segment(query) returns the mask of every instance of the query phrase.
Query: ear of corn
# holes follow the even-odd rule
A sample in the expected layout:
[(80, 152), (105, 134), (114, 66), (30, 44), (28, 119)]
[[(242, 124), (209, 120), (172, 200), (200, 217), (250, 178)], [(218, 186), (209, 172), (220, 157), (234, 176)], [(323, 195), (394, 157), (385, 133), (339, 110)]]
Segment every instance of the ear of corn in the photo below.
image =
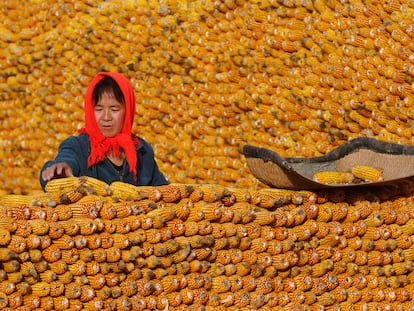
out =
[(89, 194), (94, 194), (103, 196), (107, 195), (111, 195), (111, 190), (110, 186), (106, 183), (98, 179), (89, 176), (85, 176), (84, 179), (83, 187), (85, 187)]
[(357, 166), (352, 167), (352, 173), (355, 177), (359, 178), (364, 181), (369, 182), (376, 182), (384, 180), (383, 171), (378, 169), (368, 166), (359, 165)]
[(110, 188), (113, 197), (117, 199), (124, 200), (128, 199), (133, 200), (139, 200), (141, 197), (136, 186), (129, 184), (121, 182), (115, 182), (111, 183)]
[(26, 205), (26, 206), (30, 205), (32, 201), (31, 197), (26, 195), (12, 194), (8, 194), (3, 196), (2, 196), (0, 200), (2, 205), (7, 206), (19, 206)]
[(352, 173), (345, 172), (331, 171), (320, 171), (322, 172), (318, 172), (313, 175), (313, 180), (320, 183), (325, 184), (347, 184), (351, 183), (354, 179), (354, 177)]
[(48, 192), (56, 192), (61, 193), (66, 191), (67, 190), (72, 190), (80, 187), (83, 185), (84, 181), (83, 179), (73, 176), (74, 177), (56, 178), (51, 180), (46, 184), (45, 189)]
[(7, 261), (19, 258), (16, 252), (15, 252), (8, 248), (3, 247), (1, 248), (0, 249), (0, 262), (7, 262)]

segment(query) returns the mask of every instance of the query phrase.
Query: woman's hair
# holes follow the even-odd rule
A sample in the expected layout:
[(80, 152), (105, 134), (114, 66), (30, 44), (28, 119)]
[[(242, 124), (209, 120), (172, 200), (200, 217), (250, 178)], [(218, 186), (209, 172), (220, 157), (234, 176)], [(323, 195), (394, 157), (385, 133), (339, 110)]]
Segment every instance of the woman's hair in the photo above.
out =
[(110, 93), (114, 94), (115, 97), (118, 102), (125, 103), (125, 99), (123, 94), (119, 86), (116, 82), (115, 80), (110, 77), (104, 77), (97, 83), (93, 91), (92, 97), (93, 101), (93, 104), (96, 105), (99, 101), (103, 93), (107, 92)]

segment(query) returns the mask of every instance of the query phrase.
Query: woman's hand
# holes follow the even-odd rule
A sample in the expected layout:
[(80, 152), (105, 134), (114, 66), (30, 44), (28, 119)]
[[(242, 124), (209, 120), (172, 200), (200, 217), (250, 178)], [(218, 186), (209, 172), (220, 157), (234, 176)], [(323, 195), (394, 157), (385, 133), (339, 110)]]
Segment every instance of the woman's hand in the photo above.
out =
[(57, 163), (45, 169), (42, 173), (42, 178), (44, 181), (48, 181), (54, 178), (70, 177), (74, 175), (73, 174), (72, 170), (68, 164), (64, 162), (60, 162), (62, 163)]

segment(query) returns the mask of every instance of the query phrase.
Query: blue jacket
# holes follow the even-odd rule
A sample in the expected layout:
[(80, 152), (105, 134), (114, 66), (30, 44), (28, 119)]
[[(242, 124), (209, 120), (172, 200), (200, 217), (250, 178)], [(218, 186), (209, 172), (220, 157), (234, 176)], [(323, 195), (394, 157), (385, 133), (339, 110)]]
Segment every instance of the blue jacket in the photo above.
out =
[[(106, 159), (88, 168), (87, 162), (91, 147), (88, 134), (81, 134), (77, 136), (71, 136), (64, 140), (59, 147), (58, 153), (55, 160), (46, 162), (41, 171), (42, 171), (53, 164), (61, 162), (66, 162), (71, 168), (74, 176), (89, 176), (103, 181), (110, 185), (113, 181), (120, 181), (138, 186), (151, 185), (156, 186), (168, 184), (166, 179), (159, 169), (155, 160), (153, 150), (149, 143), (138, 137), (140, 143), (137, 148), (137, 170), (138, 174), (136, 180), (130, 171), (128, 162), (125, 159), (121, 173), (117, 170), (110, 160)], [(46, 183), (42, 178), (40, 173), (40, 183), (44, 191)]]

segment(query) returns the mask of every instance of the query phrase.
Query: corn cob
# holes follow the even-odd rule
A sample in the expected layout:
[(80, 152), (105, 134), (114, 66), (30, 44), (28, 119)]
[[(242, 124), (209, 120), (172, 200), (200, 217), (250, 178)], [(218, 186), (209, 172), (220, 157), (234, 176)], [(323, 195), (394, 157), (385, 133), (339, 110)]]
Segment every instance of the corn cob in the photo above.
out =
[(40, 297), (44, 297), (48, 295), (50, 291), (50, 284), (46, 282), (39, 282), (35, 284), (34, 284), (31, 286), (33, 294), (36, 296)]
[(94, 219), (98, 217), (100, 208), (100, 204), (99, 201), (91, 200), (87, 202), (80, 199), (76, 201), (70, 201), (73, 202), (77, 202), (69, 204), (72, 212), (72, 217), (75, 218), (84, 218), (82, 217)]
[(135, 186), (127, 183), (116, 181), (111, 184), (110, 187), (112, 195), (112, 197), (114, 197), (120, 200), (135, 200), (140, 201), (141, 197), (138, 191), (138, 187)]
[(0, 249), (0, 262), (6, 262), (10, 260), (17, 259), (19, 258), (18, 254), (12, 250), (8, 248), (2, 247)]
[(202, 189), (200, 189), (195, 186), (194, 187), (194, 191), (190, 194), (189, 199), (193, 202), (195, 203), (198, 202), (203, 199), (203, 193)]
[(104, 196), (110, 196), (111, 194), (111, 189), (109, 185), (103, 181), (100, 180), (89, 176), (84, 176), (82, 186), (86, 189), (89, 194)]
[(181, 192), (180, 188), (170, 184), (166, 185), (158, 186), (157, 189), (161, 194), (161, 198), (163, 201), (168, 203), (175, 202), (179, 201), (181, 198)]
[(24, 195), (13, 194), (9, 194), (7, 195), (3, 195), (0, 199), (0, 204), (7, 207), (18, 206), (28, 206), (32, 203), (32, 199), (30, 196)]
[(59, 193), (49, 193), (45, 193), (32, 195), (32, 198), (31, 205), (36, 206), (50, 207), (54, 207), (60, 203), (60, 198), (58, 194)]
[(72, 191), (72, 190), (80, 188), (84, 183), (84, 179), (85, 178), (72, 176), (73, 177), (57, 178), (53, 179), (48, 182), (45, 187), (45, 191), (48, 192), (55, 192), (60, 193)]
[(32, 234), (39, 235), (47, 235), (49, 231), (49, 224), (46, 220), (42, 219), (36, 219), (32, 220), (28, 220), (28, 224), (29, 224), (31, 228)]
[(15, 260), (11, 260), (4, 262), (3, 263), (3, 269), (6, 273), (10, 273), (19, 271), (20, 269), (20, 265), (19, 261), (14, 259)]
[(162, 195), (158, 190), (156, 186), (139, 186), (137, 190), (139, 192), (138, 193), (142, 199), (147, 199), (151, 201), (156, 202), (160, 201), (162, 197)]
[(376, 182), (384, 180), (384, 176), (382, 170), (377, 169), (369, 166), (359, 165), (357, 166), (352, 167), (352, 174), (356, 177), (366, 182)]
[(109, 220), (115, 218), (117, 215), (117, 211), (115, 207), (114, 208), (113, 203), (105, 202), (102, 206), (100, 210), (99, 215), (102, 219), (105, 219)]
[(259, 197), (257, 205), (266, 208), (278, 207), (290, 203), (292, 198), (292, 194), (291, 191), (286, 190), (274, 189), (268, 189), (266, 188), (258, 190), (258, 193), (253, 194), (254, 197)]
[(8, 295), (6, 293), (2, 292), (0, 292), (0, 308), (5, 309), (8, 307), (9, 303)]
[(226, 188), (222, 186), (218, 185), (210, 184), (203, 184), (205, 185), (200, 185), (194, 188), (196, 189), (194, 190), (202, 192), (203, 196), (203, 201), (209, 203), (217, 201), (222, 199), (223, 197), (227, 192)]
[(13, 273), (9, 273), (7, 280), (4, 280), (0, 282), (0, 291), (3, 292), (7, 294), (12, 294), (15, 290), (16, 284), (20, 283), (19, 282), (23, 281), (23, 276), (21, 273), (17, 272), (11, 272)]
[(0, 228), (0, 246), (4, 246), (8, 245), (12, 238), (10, 231), (5, 228)]
[(73, 188), (69, 189), (59, 192), (60, 196), (60, 202), (61, 202), (65, 204), (75, 203), (76, 202), (83, 198), (86, 194), (86, 193), (82, 187), (77, 187), (79, 188)]
[(64, 204), (60, 204), (55, 207), (55, 211), (57, 215), (59, 220), (67, 220), (71, 218), (72, 216), (72, 212), (69, 205)]
[(188, 198), (194, 190), (194, 185), (178, 183), (170, 183), (170, 185), (179, 189), (180, 190), (181, 198), (182, 199)]
[(324, 171), (322, 172), (318, 172), (313, 175), (313, 180), (320, 183), (327, 184), (345, 184), (353, 182), (355, 176), (351, 173), (346, 172), (328, 171)]

